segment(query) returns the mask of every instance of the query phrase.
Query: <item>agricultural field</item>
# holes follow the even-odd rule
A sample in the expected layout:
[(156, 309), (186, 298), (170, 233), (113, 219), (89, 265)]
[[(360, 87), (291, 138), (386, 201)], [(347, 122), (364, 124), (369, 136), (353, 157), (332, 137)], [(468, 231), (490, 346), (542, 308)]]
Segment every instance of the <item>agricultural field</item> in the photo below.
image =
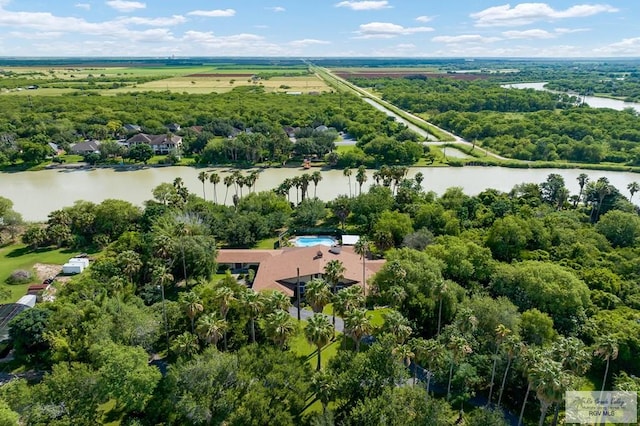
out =
[(0, 94), (30, 96), (54, 96), (86, 90), (96, 91), (104, 95), (136, 91), (172, 91), (198, 94), (215, 92), (220, 93), (227, 92), (238, 86), (255, 85), (263, 86), (266, 92), (280, 92), (297, 91), (305, 93), (330, 91), (329, 87), (318, 77), (309, 73), (305, 66), (239, 66), (231, 64), (216, 65), (184, 66), (92, 66), (78, 67), (74, 66), (54, 67), (39, 66), (1, 67), (0, 72)]
[(417, 68), (405, 67), (373, 68), (358, 67), (356, 68), (341, 68), (331, 69), (334, 74), (344, 79), (361, 78), (366, 78), (370, 79), (379, 78), (401, 78), (413, 76), (422, 76), (426, 78), (450, 78), (458, 80), (466, 80), (468, 81), (487, 78), (489, 74), (480, 73), (480, 69), (477, 73), (448, 73), (436, 68), (426, 67), (415, 67)]

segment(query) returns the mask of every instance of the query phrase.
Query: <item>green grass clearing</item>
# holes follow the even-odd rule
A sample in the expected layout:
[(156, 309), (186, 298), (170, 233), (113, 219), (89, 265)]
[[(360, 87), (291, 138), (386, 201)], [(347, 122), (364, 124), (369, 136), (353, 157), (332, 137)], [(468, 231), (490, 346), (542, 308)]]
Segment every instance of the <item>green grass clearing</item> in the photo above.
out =
[(31, 283), (16, 285), (7, 285), (5, 282), (14, 270), (21, 269), (29, 270), (33, 272), (33, 266), (37, 263), (62, 265), (77, 252), (66, 249), (43, 249), (32, 251), (28, 250), (26, 246), (21, 244), (14, 244), (0, 248), (0, 288), (11, 290), (11, 297), (0, 300), (0, 303), (13, 303), (26, 294), (27, 288), (32, 284), (38, 284), (41, 282), (34, 276)]

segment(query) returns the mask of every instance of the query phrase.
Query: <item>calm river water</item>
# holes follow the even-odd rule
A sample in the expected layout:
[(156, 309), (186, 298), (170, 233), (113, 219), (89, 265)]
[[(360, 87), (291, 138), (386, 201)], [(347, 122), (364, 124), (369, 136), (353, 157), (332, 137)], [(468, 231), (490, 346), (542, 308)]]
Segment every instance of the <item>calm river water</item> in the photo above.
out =
[[(152, 198), (152, 189), (163, 182), (172, 182), (177, 177), (181, 177), (189, 190), (202, 196), (202, 184), (197, 178), (198, 173), (203, 170), (189, 167), (163, 167), (124, 171), (117, 171), (112, 169), (76, 170), (53, 169), (34, 172), (8, 173), (0, 174), (0, 195), (13, 200), (15, 210), (22, 214), (26, 221), (44, 221), (51, 211), (72, 205), (76, 200), (85, 200), (98, 203), (108, 198), (123, 199), (140, 206), (144, 201)], [(410, 168), (409, 178), (420, 172), (424, 174), (423, 188), (441, 194), (449, 187), (458, 186), (472, 196), (490, 187), (506, 192), (517, 184), (525, 182), (541, 183), (551, 173), (557, 173), (565, 178), (566, 184), (572, 193), (578, 193), (577, 176), (584, 171), (592, 180), (605, 175), (624, 194), (628, 183), (640, 180), (640, 176), (634, 173), (555, 169), (514, 169), (494, 167), (422, 168)], [(322, 170), (323, 180), (318, 184), (317, 195), (322, 200), (330, 200), (341, 194), (349, 194), (348, 178), (344, 177), (341, 170)], [(270, 190), (280, 184), (285, 178), (309, 172), (298, 168), (263, 169), (256, 184), (256, 191)], [(223, 203), (226, 187), (221, 183), (217, 186), (218, 201)], [(213, 199), (213, 186), (207, 181), (205, 187), (208, 201)], [(369, 171), (369, 178), (363, 187), (365, 191), (371, 184), (373, 171)], [(352, 193), (357, 194), (357, 183), (352, 175)], [(230, 169), (215, 169), (223, 178)], [(313, 197), (314, 187), (313, 182), (309, 187), (309, 194)], [(297, 193), (292, 189), (291, 200), (295, 202)], [(227, 199), (227, 204), (231, 204), (232, 186)]]
[[(638, 103), (620, 101), (620, 100), (591, 96), (584, 96), (584, 102), (590, 106), (596, 108), (608, 108), (618, 110), (623, 110), (627, 108), (632, 108), (640, 113), (640, 104)], [(536, 82), (532, 83), (525, 83), (509, 84), (502, 86), (504, 87), (520, 89), (531, 89), (555, 92), (544, 88), (545, 82)]]

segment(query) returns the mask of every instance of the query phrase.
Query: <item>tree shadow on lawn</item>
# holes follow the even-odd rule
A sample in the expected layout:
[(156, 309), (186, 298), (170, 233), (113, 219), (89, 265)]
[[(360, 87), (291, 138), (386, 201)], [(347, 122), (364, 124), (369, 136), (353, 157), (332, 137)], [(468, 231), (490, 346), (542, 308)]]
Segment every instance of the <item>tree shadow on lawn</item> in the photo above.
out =
[[(6, 258), (15, 258), (30, 254), (47, 253), (56, 250), (49, 247), (43, 248), (33, 249), (29, 247), (20, 247), (22, 248), (17, 248), (7, 253)], [(72, 255), (78, 252), (77, 250), (68, 249), (60, 250), (60, 253)], [(96, 253), (97, 251), (89, 250), (86, 252)]]

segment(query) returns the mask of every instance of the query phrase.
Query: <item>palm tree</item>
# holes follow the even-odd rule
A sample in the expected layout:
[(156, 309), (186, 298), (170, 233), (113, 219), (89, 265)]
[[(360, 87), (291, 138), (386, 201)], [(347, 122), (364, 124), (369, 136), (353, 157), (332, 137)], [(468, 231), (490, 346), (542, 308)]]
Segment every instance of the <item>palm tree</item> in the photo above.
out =
[(601, 177), (595, 182), (594, 189), (598, 197), (597, 207), (595, 211), (595, 217), (593, 209), (592, 210), (591, 218), (592, 222), (595, 222), (599, 219), (602, 205), (606, 196), (611, 194), (612, 190), (612, 187), (606, 177)]
[(173, 342), (172, 349), (176, 354), (180, 357), (190, 358), (197, 353), (199, 349), (198, 338), (196, 335), (188, 332), (185, 332), (175, 338)]
[(240, 200), (243, 196), (243, 188), (245, 185), (249, 186), (246, 181), (246, 177), (241, 175), (239, 172), (235, 179), (235, 182), (238, 187), (240, 192), (239, 195)]
[(354, 309), (346, 313), (344, 320), (345, 328), (345, 333), (354, 340), (356, 353), (359, 352), (360, 339), (371, 332), (372, 328), (366, 309)]
[(336, 293), (333, 298), (333, 309), (336, 314), (341, 317), (351, 310), (363, 307), (364, 303), (364, 299), (362, 293), (361, 288), (357, 286), (352, 286), (341, 290)]
[(354, 250), (356, 254), (360, 255), (362, 260), (362, 286), (364, 293), (366, 299), (366, 256), (370, 249), (371, 243), (366, 236), (360, 236), (358, 240), (354, 246)]
[(290, 298), (284, 294), (278, 291), (273, 291), (266, 296), (264, 304), (265, 306), (265, 312), (270, 313), (280, 310), (287, 311), (291, 305)]
[(640, 190), (640, 184), (638, 184), (638, 182), (633, 181), (635, 182), (632, 182), (627, 185), (627, 189), (629, 190), (630, 194), (629, 201), (631, 201), (634, 194)]
[(438, 312), (437, 335), (441, 334), (440, 333), (441, 328), (442, 312), (442, 307), (444, 296), (448, 289), (447, 283), (443, 280), (439, 280), (435, 285), (434, 289), (439, 305)]
[(562, 399), (564, 395), (564, 386), (567, 381), (567, 374), (563, 371), (561, 363), (548, 359), (538, 364), (530, 373), (533, 380), (533, 386), (536, 391), (536, 396), (540, 403), (540, 411), (539, 426), (543, 426), (549, 407), (554, 403)]
[[(415, 353), (410, 345), (406, 344), (402, 344), (395, 347), (392, 351), (393, 354), (399, 357), (402, 361), (406, 368), (409, 368), (413, 359), (415, 358)], [(413, 374), (412, 372), (413, 383), (415, 386), (416, 378), (416, 370), (414, 362)]]
[(496, 339), (495, 342), (496, 347), (495, 352), (493, 355), (493, 363), (491, 375), (490, 387), (487, 405), (491, 404), (492, 397), (494, 384), (495, 374), (498, 357), (498, 353), (501, 347), (502, 342), (507, 336), (511, 334), (511, 330), (502, 324), (500, 324), (496, 327), (495, 334)]
[(289, 178), (285, 178), (278, 188), (279, 191), (284, 195), (286, 195), (287, 201), (290, 202), (290, 190), (293, 186), (293, 180)]
[(309, 184), (312, 180), (311, 175), (307, 173), (304, 173), (304, 174), (300, 176), (300, 183), (301, 197), (301, 201), (305, 201), (307, 193)]
[(295, 332), (296, 326), (288, 312), (282, 310), (278, 310), (267, 315), (265, 319), (265, 333), (280, 349), (284, 349), (287, 341)]
[(198, 321), (196, 330), (199, 337), (207, 342), (207, 344), (217, 347), (219, 340), (221, 339), (228, 328), (228, 324), (226, 320), (219, 318), (216, 313), (210, 313), (201, 317)]
[(346, 167), (343, 171), (343, 176), (348, 177), (349, 195), (351, 197), (352, 197), (351, 182), (352, 170), (348, 167)]
[(220, 182), (220, 178), (219, 174), (215, 172), (211, 172), (209, 176), (209, 182), (214, 185), (213, 186), (214, 203), (218, 204), (217, 203), (217, 186)]
[(244, 308), (248, 311), (250, 319), (251, 337), (252, 343), (256, 343), (255, 332), (255, 321), (262, 311), (264, 307), (264, 303), (262, 295), (250, 289), (246, 289), (241, 295), (240, 300)]
[[(579, 183), (579, 188), (578, 201), (582, 198), (583, 192), (585, 187), (589, 181), (589, 178), (587, 174), (583, 173), (582, 173), (577, 177), (578, 185)], [(573, 206), (576, 207), (576, 205)]]
[(608, 335), (600, 338), (596, 343), (596, 347), (594, 352), (594, 356), (595, 355), (602, 358), (606, 363), (602, 386), (601, 389), (601, 393), (604, 392), (611, 359), (615, 360), (617, 358), (619, 350), (617, 340), (610, 335)]
[(311, 382), (311, 387), (317, 399), (321, 402), (323, 409), (323, 415), (326, 411), (328, 404), (332, 399), (336, 389), (336, 381), (334, 375), (326, 371), (317, 371), (313, 376)]
[[(328, 261), (324, 268), (324, 276), (330, 284), (332, 289), (332, 293), (335, 295), (337, 286), (340, 281), (344, 277), (344, 273), (346, 270), (343, 264), (340, 260), (334, 259), (329, 261)], [(335, 330), (335, 321), (336, 313), (334, 308), (333, 311), (333, 320), (334, 332)]]
[(573, 337), (562, 337), (553, 344), (552, 349), (554, 354), (559, 362), (561, 362), (563, 369), (568, 370), (577, 376), (584, 375), (591, 365), (591, 353), (583, 342), (577, 338)]
[(384, 320), (383, 331), (393, 336), (396, 344), (401, 345), (408, 339), (413, 331), (408, 320), (399, 312), (395, 310), (392, 310), (383, 315)]
[(228, 175), (224, 177), (223, 182), (226, 187), (224, 202), (225, 206), (226, 204), (229, 188), (234, 184), (234, 180), (235, 180), (233, 175)]
[(306, 302), (311, 306), (314, 313), (320, 313), (327, 304), (331, 302), (331, 291), (325, 281), (320, 278), (314, 278), (307, 282), (305, 286), (305, 293), (304, 293)]
[(472, 349), (465, 338), (461, 336), (457, 335), (452, 335), (450, 338), (447, 346), (450, 352), (450, 367), (448, 383), (447, 390), (447, 400), (449, 400), (451, 396), (451, 388), (453, 373), (454, 366), (459, 364), (459, 363), (463, 357), (471, 353), (472, 353)]
[(422, 172), (418, 172), (414, 177), (414, 179), (417, 185), (421, 188), (421, 185), (424, 180), (424, 176)]
[(430, 386), (430, 382), (436, 370), (443, 366), (446, 360), (446, 349), (444, 345), (435, 339), (423, 340), (425, 339), (414, 339), (413, 344), (416, 355), (417, 358), (426, 364), (427, 370), (427, 382), (426, 386), (427, 396), (428, 397)]
[(197, 294), (192, 291), (185, 293), (181, 293), (180, 298), (181, 304), (186, 314), (190, 320), (192, 333), (195, 333), (194, 321), (198, 313), (203, 311), (204, 307), (201, 300)]
[(356, 181), (358, 182), (359, 186), (359, 194), (361, 194), (362, 189), (362, 185), (366, 182), (368, 178), (366, 172), (366, 167), (362, 165), (357, 169), (356, 176)]
[(245, 179), (245, 183), (246, 183), (250, 191), (251, 192), (255, 192), (255, 185), (259, 177), (259, 172), (253, 169)]
[[(219, 312), (224, 320), (226, 321), (228, 312), (231, 305), (236, 300), (234, 292), (228, 287), (223, 286), (216, 289), (214, 293), (214, 299), (218, 305)], [(225, 330), (223, 338), (224, 338), (224, 348), (226, 352), (227, 348), (227, 334)]]
[(139, 272), (143, 265), (142, 261), (139, 254), (132, 250), (126, 250), (118, 254), (117, 258), (117, 262), (123, 274), (128, 277), (128, 282), (132, 283), (134, 275)]
[(332, 336), (332, 327), (327, 317), (321, 314), (314, 314), (309, 320), (304, 330), (307, 341), (311, 344), (315, 345), (317, 349), (317, 370), (321, 370), (321, 357), (322, 347), (328, 344), (329, 341)]
[(297, 188), (296, 189), (296, 205), (300, 203), (299, 195), (299, 191), (301, 187), (302, 183), (302, 181), (300, 176), (296, 176), (291, 179), (292, 188), (293, 187)]
[(319, 182), (323, 179), (322, 175), (320, 171), (314, 171), (311, 176), (311, 179), (314, 184), (314, 198), (317, 198), (317, 187)]
[(523, 344), (517, 335), (509, 335), (504, 340), (502, 345), (504, 350), (507, 357), (507, 365), (504, 372), (499, 393), (499, 396), (497, 404), (498, 408), (501, 406), (501, 402), (507, 379), (510, 368), (514, 359), (523, 349)]
[(538, 348), (523, 347), (523, 355), (521, 359), (521, 364), (523, 368), (523, 374), (527, 380), (527, 389), (525, 393), (517, 425), (521, 426), (527, 401), (531, 390), (533, 386), (536, 375), (535, 374), (539, 364), (549, 356), (543, 352)]
[(203, 198), (206, 202), (206, 200), (205, 182), (208, 178), (208, 174), (204, 171), (201, 171), (198, 175), (198, 180), (200, 180), (202, 184), (203, 192)]

